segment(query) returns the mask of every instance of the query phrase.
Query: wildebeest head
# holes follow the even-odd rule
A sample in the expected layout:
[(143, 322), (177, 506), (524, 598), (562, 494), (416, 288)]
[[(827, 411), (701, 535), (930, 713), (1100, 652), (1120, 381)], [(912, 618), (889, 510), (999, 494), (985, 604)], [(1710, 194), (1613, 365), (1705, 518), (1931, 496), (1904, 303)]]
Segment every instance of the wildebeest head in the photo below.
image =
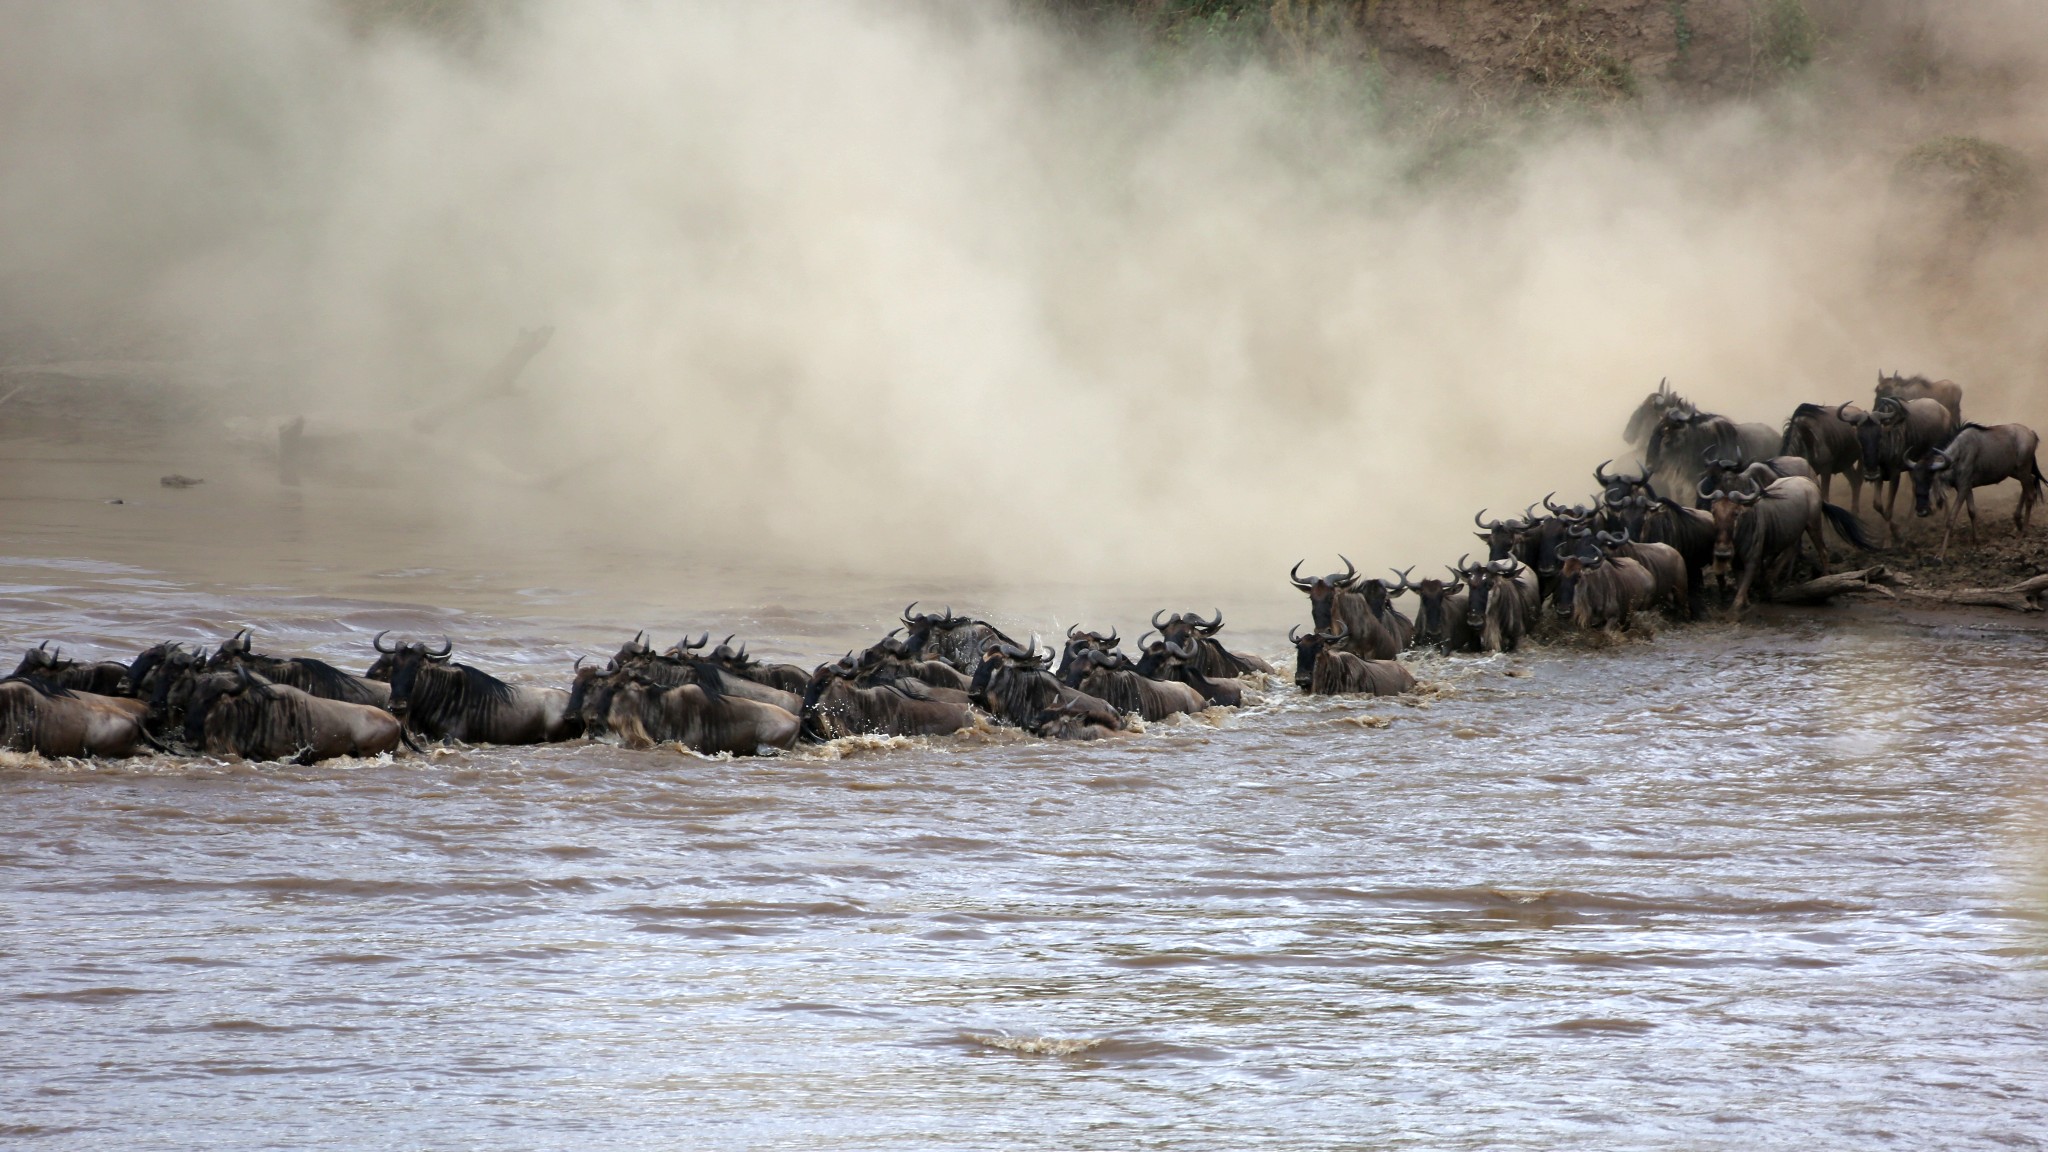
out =
[(1921, 517), (1930, 516), (1933, 511), (1932, 499), (1936, 487), (1943, 477), (1953, 466), (1953, 461), (1943, 449), (1932, 449), (1918, 456), (1909, 456), (1905, 461), (1913, 482), (1915, 515)]
[(1317, 630), (1327, 630), (1331, 625), (1333, 604), (1337, 593), (1354, 590), (1359, 575), (1353, 564), (1340, 554), (1347, 567), (1347, 573), (1333, 574), (1311, 579), (1304, 579), (1299, 576), (1299, 569), (1304, 561), (1298, 561), (1290, 573), (1290, 581), (1310, 597), (1313, 622)]
[(1702, 496), (1708, 500), (1708, 510), (1713, 520), (1715, 540), (1711, 570), (1719, 581), (1725, 582), (1731, 574), (1736, 553), (1736, 539), (1742, 515), (1762, 497), (1762, 489), (1754, 480), (1744, 477), (1744, 488), (1702, 490)]
[(1512, 555), (1532, 526), (1534, 505), (1531, 505), (1524, 518), (1504, 520), (1489, 520), (1485, 518), (1486, 509), (1482, 508), (1474, 517), (1475, 525), (1482, 530), (1475, 535), (1488, 543), (1488, 560), (1505, 559)]
[(1746, 466), (1738, 459), (1719, 456), (1716, 448), (1710, 446), (1702, 452), (1705, 470), (1700, 485), (1703, 492), (1726, 488), (1733, 484)]
[(1097, 653), (1121, 655), (1116, 651), (1122, 641), (1114, 629), (1107, 635), (1081, 629), (1076, 625), (1069, 628), (1056, 675), (1061, 682), (1074, 687), (1093, 666), (1088, 657)]
[(62, 659), (61, 649), (54, 653), (50, 651), (48, 640), (26, 650), (22, 659), (10, 677), (24, 677), (48, 680), (50, 676), (70, 663)]
[(1134, 668), (1140, 675), (1153, 679), (1186, 679), (1183, 669), (1195, 664), (1199, 656), (1199, 640), (1191, 640), (1185, 644), (1179, 644), (1162, 638), (1147, 644), (1142, 636), (1138, 644), (1141, 655)]
[(232, 668), (239, 659), (252, 654), (252, 638), (247, 628), (241, 630), (220, 645), (206, 665), (208, 670), (217, 671)]
[(1884, 434), (1886, 430), (1902, 422), (1906, 414), (1903, 403), (1895, 398), (1888, 397), (1878, 400), (1871, 411), (1848, 412), (1852, 405), (1845, 404), (1837, 407), (1836, 415), (1855, 429), (1864, 479), (1869, 482), (1883, 479), (1884, 467)]
[(1467, 625), (1477, 628), (1484, 624), (1488, 609), (1496, 597), (1517, 594), (1510, 584), (1523, 569), (1521, 562), (1511, 557), (1507, 559), (1475, 566), (1464, 573), (1468, 583)]
[(1618, 504), (1631, 498), (1640, 492), (1652, 490), (1649, 479), (1650, 469), (1645, 465), (1639, 465), (1639, 474), (1632, 476), (1625, 473), (1607, 473), (1606, 466), (1612, 463), (1611, 459), (1595, 467), (1593, 475), (1601, 490), (1603, 503)]
[(1031, 724), (1039, 714), (1060, 702), (1060, 685), (1049, 669), (1054, 655), (1050, 650), (1037, 651), (1035, 636), (1030, 650), (997, 640), (989, 645), (969, 684), (968, 695), (991, 714), (1021, 726)]
[(1665, 413), (1675, 407), (1688, 407), (1688, 402), (1671, 390), (1668, 378), (1663, 378), (1656, 390), (1646, 396), (1631, 414), (1624, 428), (1624, 439), (1631, 444), (1641, 444), (1653, 432)]
[(1162, 622), (1161, 617), (1166, 614), (1163, 609), (1154, 613), (1151, 622), (1152, 628), (1157, 629), (1165, 640), (1190, 647), (1201, 639), (1215, 635), (1224, 626), (1220, 609), (1213, 610), (1213, 619), (1205, 620), (1196, 613), (1176, 613)]
[(1645, 462), (1652, 473), (1660, 471), (1672, 452), (1678, 450), (1685, 441), (1692, 426), (1701, 419), (1702, 413), (1688, 403), (1681, 402), (1668, 407), (1651, 431), (1645, 450)]
[(1404, 575), (1403, 589), (1414, 593), (1418, 602), (1415, 625), (1415, 639), (1418, 644), (1447, 644), (1450, 638), (1449, 622), (1445, 610), (1445, 600), (1466, 587), (1462, 572), (1452, 568), (1453, 580), (1448, 583), (1439, 578), (1427, 577), (1418, 581), (1409, 582)]
[(392, 656), (391, 700), (390, 711), (401, 718), (405, 716), (414, 687), (423, 668), (429, 665), (442, 665), (448, 663), (452, 654), (452, 643), (445, 638), (438, 653), (419, 642), (400, 642), (388, 653)]
[(1340, 623), (1335, 631), (1321, 630), (1298, 636), (1298, 625), (1290, 629), (1288, 639), (1295, 646), (1297, 657), (1294, 681), (1299, 690), (1308, 691), (1313, 681), (1313, 672), (1317, 660), (1324, 649), (1341, 644), (1349, 633)]

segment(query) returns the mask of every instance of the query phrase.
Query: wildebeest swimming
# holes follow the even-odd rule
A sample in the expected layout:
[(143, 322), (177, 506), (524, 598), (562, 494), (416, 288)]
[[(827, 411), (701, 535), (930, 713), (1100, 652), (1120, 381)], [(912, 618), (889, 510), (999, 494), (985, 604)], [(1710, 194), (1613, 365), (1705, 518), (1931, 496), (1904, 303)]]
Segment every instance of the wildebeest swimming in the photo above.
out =
[[(45, 640), (0, 685), (0, 735), (8, 749), (58, 756), (126, 756), (151, 748), (258, 760), (380, 756), (426, 741), (535, 744), (582, 738), (740, 756), (855, 736), (938, 736), (983, 726), (1008, 727), (1051, 739), (1101, 740), (1177, 716), (1256, 702), (1272, 666), (1261, 656), (1222, 644), (1223, 612), (1156, 612), (1130, 654), (1119, 632), (1068, 628), (1061, 652), (1018, 642), (986, 620), (909, 606), (879, 641), (813, 667), (759, 662), (734, 635), (712, 647), (708, 630), (660, 652), (638, 630), (602, 666), (577, 659), (568, 689), (516, 684), (452, 660), (453, 644), (371, 637), (376, 660), (359, 676), (312, 657), (259, 653), (244, 627), (209, 651), (185, 640), (152, 644), (129, 662), (69, 660)], [(1801, 563), (1829, 571), (1828, 532), (1857, 550), (1878, 548), (1856, 513), (1863, 481), (1892, 485), (1871, 502), (1897, 546), (1891, 508), (1900, 484), (1911, 478), (1917, 516), (1947, 513), (1940, 549), (1946, 554), (1958, 514), (1967, 510), (1976, 542), (1976, 489), (2016, 480), (2015, 532), (2026, 533), (2043, 484), (2035, 432), (2019, 424), (1960, 424), (1961, 388), (1893, 373), (1870, 402), (1801, 402), (1778, 431), (1707, 414), (1663, 382), (1634, 411), (1622, 432), (1648, 456), (1629, 471), (1599, 463), (1588, 503), (1559, 503), (1553, 491), (1506, 520), (1473, 515), (1488, 555), (1442, 566), (1449, 580), (1395, 568), (1390, 579), (1364, 576), (1343, 553), (1344, 572), (1305, 578), (1297, 561), (1288, 581), (1309, 599), (1310, 631), (1292, 630), (1295, 688), (1312, 695), (1395, 695), (1414, 691), (1413, 652), (1506, 653), (1576, 632), (1633, 631), (1651, 615), (1678, 624), (1725, 606), (1737, 613), (1793, 580)], [(1835, 476), (1849, 478), (1848, 508), (1827, 499)], [(1672, 490), (1658, 465), (1693, 477)], [(1412, 619), (1394, 601), (1415, 596)]]

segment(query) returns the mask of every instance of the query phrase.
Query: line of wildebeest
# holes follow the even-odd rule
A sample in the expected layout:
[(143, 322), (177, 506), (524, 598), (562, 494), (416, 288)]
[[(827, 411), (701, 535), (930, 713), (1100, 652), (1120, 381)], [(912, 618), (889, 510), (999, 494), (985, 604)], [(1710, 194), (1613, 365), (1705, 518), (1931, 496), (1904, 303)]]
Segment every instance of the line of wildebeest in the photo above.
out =
[[(388, 753), (424, 740), (518, 745), (588, 738), (644, 748), (672, 742), (702, 753), (752, 754), (856, 735), (944, 735), (987, 723), (1052, 739), (1092, 739), (1178, 714), (1239, 705), (1275, 672), (1266, 661), (1221, 644), (1222, 614), (1155, 613), (1133, 659), (1117, 634), (1069, 628), (1063, 650), (1018, 643), (988, 622), (951, 613), (917, 613), (913, 603), (879, 643), (811, 668), (760, 662), (707, 634), (658, 652), (638, 632), (601, 668), (578, 659), (569, 689), (513, 685), (452, 659), (452, 645), (373, 638), (377, 659), (361, 676), (314, 659), (257, 653), (245, 629), (211, 652), (174, 642), (156, 644), (130, 662), (75, 663), (39, 644), (0, 685), (0, 747), (55, 756), (126, 756), (142, 750), (300, 762)], [(1631, 415), (1624, 436), (1644, 452), (1637, 474), (1593, 470), (1600, 491), (1585, 504), (1557, 505), (1553, 493), (1512, 520), (1474, 516), (1488, 557), (1447, 567), (1450, 578), (1366, 578), (1346, 559), (1346, 572), (1290, 580), (1310, 598), (1312, 631), (1293, 630), (1296, 687), (1314, 695), (1399, 695), (1416, 687), (1403, 651), (1512, 652), (1534, 631), (1628, 629), (1635, 614), (1656, 611), (1689, 620), (1720, 604), (1737, 611), (1792, 577), (1808, 541), (1819, 573), (1827, 573), (1826, 528), (1861, 550), (1876, 548), (1857, 516), (1864, 482), (1895, 546), (1894, 500), (1910, 481), (1918, 515), (1968, 510), (1975, 540), (1975, 489), (2014, 479), (2022, 485), (2014, 530), (2024, 532), (2041, 488), (2037, 435), (2025, 426), (1963, 423), (1960, 388), (1949, 382), (1881, 375), (1873, 406), (1800, 404), (1781, 428), (1705, 413), (1662, 383)], [(1839, 474), (1850, 486), (1849, 508), (1827, 502), (1830, 481)], [(1393, 605), (1405, 593), (1418, 601), (1413, 619)]]

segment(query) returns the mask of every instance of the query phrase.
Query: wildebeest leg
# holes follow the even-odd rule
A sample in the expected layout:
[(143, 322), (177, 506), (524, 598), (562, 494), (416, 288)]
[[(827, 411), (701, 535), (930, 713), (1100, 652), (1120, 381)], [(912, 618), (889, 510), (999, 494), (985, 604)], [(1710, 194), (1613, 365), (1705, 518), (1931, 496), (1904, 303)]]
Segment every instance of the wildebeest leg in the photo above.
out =
[(1888, 482), (1881, 480), (1877, 481), (1879, 492), (1874, 492), (1873, 496), (1874, 506), (1879, 502), (1881, 493), (1882, 506), (1880, 512), (1887, 529), (1887, 537), (1893, 547), (1899, 543), (1899, 533), (1892, 515), (1893, 506), (1899, 489), (1899, 479), (1895, 477)]
[(1962, 493), (1963, 500), (1968, 512), (1970, 527), (1970, 537), (1972, 548), (1979, 545), (1978, 525), (1978, 516), (1974, 501), (1974, 485)]
[(1846, 477), (1850, 488), (1851, 498), (1850, 512), (1854, 515), (1860, 515), (1860, 498), (1863, 481), (1859, 473), (1851, 472)]
[(1816, 550), (1819, 575), (1826, 576), (1829, 570), (1829, 557), (1826, 545), (1824, 516), (1817, 507), (1809, 523), (1808, 534)]

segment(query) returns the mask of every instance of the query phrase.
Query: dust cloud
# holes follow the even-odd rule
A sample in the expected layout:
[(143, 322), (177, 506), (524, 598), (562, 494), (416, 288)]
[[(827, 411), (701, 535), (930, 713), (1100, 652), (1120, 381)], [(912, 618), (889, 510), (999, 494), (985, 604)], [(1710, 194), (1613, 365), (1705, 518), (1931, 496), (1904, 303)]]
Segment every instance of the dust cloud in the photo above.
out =
[[(1961, 379), (1979, 418), (2039, 420), (2048, 333), (2035, 314), (2047, 262), (2035, 232), (2012, 227), (1963, 241), (1898, 194), (1893, 166), (1916, 143), (1948, 133), (1983, 136), (2033, 156), (2043, 142), (2035, 81), (2048, 23), (2022, 4), (1897, 10), (1944, 81), (1899, 82), (1892, 42), (1852, 46), (1770, 92), (1706, 103), (1667, 99), (1517, 118), (1472, 146), (1469, 165), (1435, 163), (1460, 141), (1383, 112), (1373, 71), (1166, 58), (1130, 39), (1088, 44), (1027, 12), (994, 4), (545, 1), (495, 8), (457, 36), (312, 0), (237, 3), (7, 4), (0, 20), (0, 294), (9, 362), (125, 354), (197, 364), (257, 445), (294, 415), (356, 468), (308, 472), (306, 484), (380, 484), (432, 509), (443, 535), (512, 514), (533, 541), (808, 564), (869, 575), (1270, 584), (1291, 562), (1440, 563), (1468, 549), (1471, 512), (1586, 491), (1632, 403), (1664, 377), (1708, 408), (1775, 423), (1798, 401), (1862, 397), (1882, 367)], [(519, 331), (547, 324), (554, 336), (510, 392), (475, 383)]]

